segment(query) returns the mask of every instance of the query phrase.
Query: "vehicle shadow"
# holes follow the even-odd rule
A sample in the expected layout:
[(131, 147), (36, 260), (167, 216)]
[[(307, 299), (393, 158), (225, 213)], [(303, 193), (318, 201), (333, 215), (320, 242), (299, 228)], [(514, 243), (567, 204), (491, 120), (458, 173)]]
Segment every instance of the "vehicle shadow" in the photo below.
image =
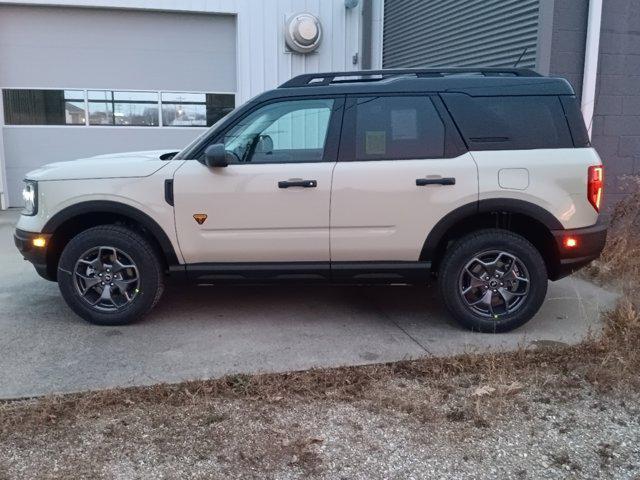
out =
[(357, 316), (384, 318), (391, 322), (399, 318), (414, 321), (437, 320), (447, 323), (452, 323), (439, 301), (436, 286), (345, 286), (307, 285), (219, 286), (199, 286), (169, 285), (166, 290), (164, 297), (151, 314), (155, 321), (167, 321), (178, 314), (192, 319), (196, 318), (207, 319), (235, 318), (240, 321), (268, 321), (279, 318), (296, 318), (302, 321), (324, 321), (329, 317), (333, 320), (353, 320)]

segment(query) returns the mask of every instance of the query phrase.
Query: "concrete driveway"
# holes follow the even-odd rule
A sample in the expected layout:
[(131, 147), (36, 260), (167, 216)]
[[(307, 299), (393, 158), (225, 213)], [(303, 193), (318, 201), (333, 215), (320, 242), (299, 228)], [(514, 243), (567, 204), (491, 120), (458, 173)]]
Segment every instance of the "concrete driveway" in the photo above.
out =
[(18, 213), (0, 211), (0, 398), (9, 398), (215, 377), (230, 373), (276, 372), (320, 367), (386, 362), (432, 355), (448, 355), (488, 349), (510, 349), (536, 341), (577, 342), (599, 326), (599, 313), (614, 303), (616, 295), (574, 277), (551, 284), (546, 302), (540, 313), (524, 327), (509, 334), (491, 335), (466, 332), (450, 320), (438, 302), (435, 287), (169, 287), (161, 303), (143, 322), (127, 327), (97, 327), (80, 320), (65, 306), (56, 284), (40, 279), (28, 262), (24, 262), (13, 245), (12, 232)]

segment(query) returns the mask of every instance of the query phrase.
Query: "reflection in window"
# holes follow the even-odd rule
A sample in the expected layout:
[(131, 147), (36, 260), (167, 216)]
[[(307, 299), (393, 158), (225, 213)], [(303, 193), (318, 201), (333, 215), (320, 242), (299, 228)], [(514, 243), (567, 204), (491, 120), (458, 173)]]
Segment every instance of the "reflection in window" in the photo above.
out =
[(355, 121), (355, 160), (415, 159), (440, 158), (444, 155), (445, 128), (431, 100), (426, 96), (406, 97), (393, 96), (395, 97), (365, 97), (357, 99)]
[(84, 92), (80, 90), (28, 90), (8, 89), (3, 91), (3, 97), (5, 121), (9, 125), (84, 125), (86, 120), (84, 97)]
[(327, 132), (334, 101), (333, 99), (317, 99), (315, 100), (291, 100), (269, 104), (249, 114), (228, 131), (224, 139), (225, 148), (235, 163), (276, 163), (299, 162), (322, 162)]
[(159, 98), (160, 93), (153, 91), (68, 90), (49, 90), (5, 89), (3, 93), (5, 124), (10, 125), (74, 125), (109, 126), (159, 126), (161, 113), (163, 126), (207, 127), (212, 125), (233, 110), (235, 106), (235, 95), (229, 94), (192, 93), (163, 92)]
[(199, 126), (203, 127), (212, 125), (231, 111), (232, 111), (235, 105), (235, 95), (216, 94), (178, 93), (176, 92), (162, 92), (162, 121), (164, 126)]
[(88, 91), (89, 113), (89, 125), (141, 126), (158, 126), (158, 94), (154, 92), (124, 92), (102, 91)]

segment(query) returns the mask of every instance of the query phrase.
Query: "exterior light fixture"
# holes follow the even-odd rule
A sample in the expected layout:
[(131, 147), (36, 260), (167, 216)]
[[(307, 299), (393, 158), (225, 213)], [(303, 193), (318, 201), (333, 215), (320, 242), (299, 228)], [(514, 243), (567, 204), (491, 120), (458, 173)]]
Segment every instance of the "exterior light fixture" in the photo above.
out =
[(44, 248), (46, 245), (46, 238), (39, 236), (32, 239), (32, 245), (37, 248)]
[(322, 38), (322, 27), (319, 19), (314, 15), (307, 13), (300, 13), (292, 16), (286, 21), (285, 30), (285, 41), (288, 48), (293, 52), (305, 54), (315, 51), (320, 45)]

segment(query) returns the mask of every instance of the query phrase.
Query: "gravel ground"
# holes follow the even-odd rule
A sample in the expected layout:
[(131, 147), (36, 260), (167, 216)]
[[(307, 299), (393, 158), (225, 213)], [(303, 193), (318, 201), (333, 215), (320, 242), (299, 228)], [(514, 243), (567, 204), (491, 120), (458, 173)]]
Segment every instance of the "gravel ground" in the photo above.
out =
[[(339, 398), (329, 389), (323, 398), (284, 398), (279, 395), (258, 399), (193, 396), (193, 400), (132, 401), (70, 411), (43, 408), (9, 427), (6, 421), (0, 431), (0, 478), (22, 479), (79, 478), (129, 479), (146, 478), (414, 479), (640, 479), (640, 399), (636, 392), (610, 390), (606, 392), (570, 373), (544, 376), (526, 385), (508, 378), (509, 384), (478, 384), (478, 375), (462, 374), (442, 382), (398, 376), (372, 382), (355, 399)], [(18, 407), (11, 403), (7, 408), (27, 409), (32, 400)]]

